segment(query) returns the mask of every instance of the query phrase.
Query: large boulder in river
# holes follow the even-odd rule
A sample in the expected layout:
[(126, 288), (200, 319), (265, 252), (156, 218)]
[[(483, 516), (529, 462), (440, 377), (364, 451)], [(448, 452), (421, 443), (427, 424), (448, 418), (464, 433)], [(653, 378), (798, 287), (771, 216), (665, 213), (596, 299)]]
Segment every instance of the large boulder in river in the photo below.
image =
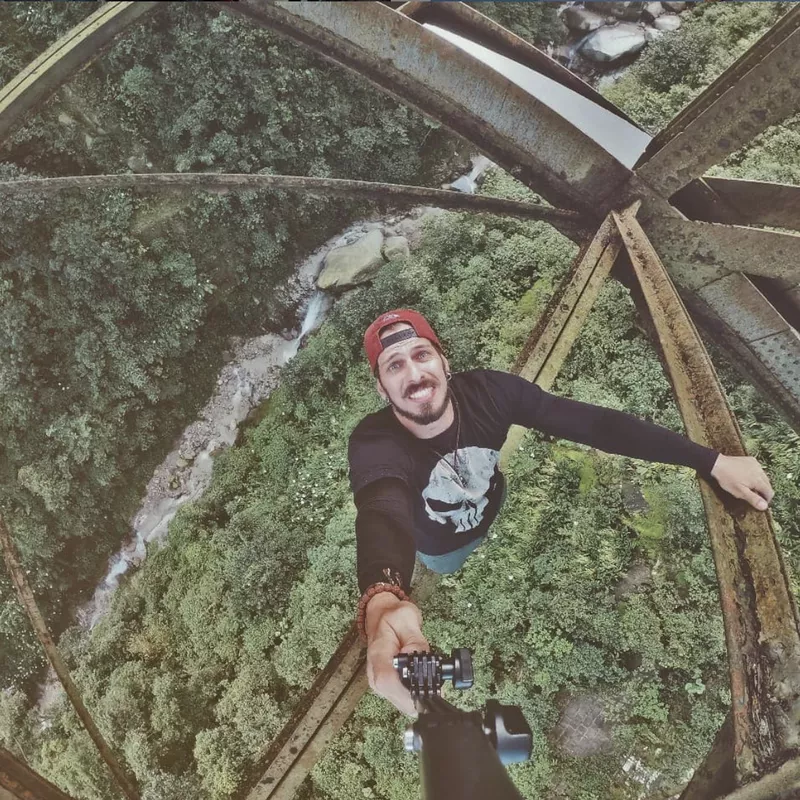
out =
[(681, 27), (682, 21), (680, 17), (676, 14), (665, 14), (656, 19), (653, 26), (658, 30), (663, 31), (673, 31), (677, 30)]
[(646, 43), (645, 31), (637, 25), (629, 23), (622, 23), (612, 27), (606, 27), (599, 29), (589, 36), (581, 48), (581, 54), (594, 61), (604, 63), (616, 61), (624, 56), (634, 54), (643, 49)]
[(567, 27), (572, 30), (587, 33), (597, 29), (605, 23), (605, 17), (588, 9), (575, 6), (566, 6), (560, 14), (562, 20)]
[(643, 11), (643, 16), (646, 20), (651, 22), (663, 14), (665, 10), (661, 2), (646, 2)]
[(408, 240), (403, 236), (391, 236), (386, 239), (382, 252), (386, 260), (391, 261), (406, 258), (410, 255), (410, 249)]
[(326, 256), (325, 265), (317, 280), (317, 286), (321, 289), (332, 289), (336, 290), (348, 288), (372, 279), (385, 262), (382, 253), (384, 237), (381, 230), (372, 230), (355, 243), (334, 249)]

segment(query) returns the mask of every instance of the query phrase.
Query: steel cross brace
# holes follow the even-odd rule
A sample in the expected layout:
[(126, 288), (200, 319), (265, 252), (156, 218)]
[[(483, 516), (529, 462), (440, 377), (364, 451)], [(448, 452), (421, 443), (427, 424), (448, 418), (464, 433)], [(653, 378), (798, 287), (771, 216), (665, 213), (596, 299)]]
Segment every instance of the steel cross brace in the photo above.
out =
[(0, 800), (4, 800), (3, 788), (14, 798), (21, 800), (75, 800), (39, 775), (18, 759), (9, 751), (0, 746)]
[[(741, 786), (774, 771), (798, 753), (800, 746), (800, 628), (797, 609), (769, 512), (757, 512), (744, 502), (718, 492), (703, 480), (700, 484), (717, 572), (730, 667), (733, 730), (732, 749), (736, 785)], [(710, 360), (674, 286), (643, 230), (631, 215), (613, 214), (657, 331), (667, 369), (689, 438), (728, 455), (746, 455), (739, 428), (730, 410)], [(703, 800), (713, 800), (707, 793)]]

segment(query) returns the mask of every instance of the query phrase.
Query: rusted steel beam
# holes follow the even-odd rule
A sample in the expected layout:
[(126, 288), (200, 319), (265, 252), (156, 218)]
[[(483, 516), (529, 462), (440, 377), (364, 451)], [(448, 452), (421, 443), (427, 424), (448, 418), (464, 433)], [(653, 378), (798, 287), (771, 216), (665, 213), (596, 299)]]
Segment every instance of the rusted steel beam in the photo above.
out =
[(85, 705), (64, 661), (54, 642), (36, 601), (21, 565), (16, 547), (2, 517), (0, 517), (0, 549), (3, 553), (8, 573), (18, 595), (21, 604), (37, 636), (45, 651), (47, 657), (79, 718), (95, 745), (102, 760), (106, 763), (116, 784), (128, 800), (140, 800), (134, 780), (126, 774), (99, 730)]
[[(290, 800), (322, 754), (325, 748), (349, 717), (361, 698), (369, 689), (365, 667), (366, 651), (359, 640), (357, 629), (354, 624), (345, 635), (339, 647), (307, 692), (282, 730), (265, 751), (236, 796), (241, 800)], [(420, 605), (426, 602), (437, 586), (440, 576), (418, 563), (412, 590), (413, 600)]]
[(735, 62), (726, 69), (697, 97), (678, 113), (652, 141), (638, 163), (637, 168), (652, 158), (654, 154), (673, 139), (739, 80), (745, 75), (762, 59), (764, 54), (769, 52), (799, 26), (798, 18), (789, 5), (789, 12), (780, 19), (752, 46)]
[(770, 369), (782, 386), (796, 398), (800, 400), (800, 335), (748, 277), (738, 273), (734, 273), (697, 290), (697, 295), (708, 304), (730, 329), (734, 331), (744, 345), (765, 365)]
[(74, 800), (72, 798), (20, 761), (9, 751), (0, 746), (0, 798), (3, 794), (2, 789), (7, 790), (11, 797), (21, 800)]
[(783, 382), (787, 379), (785, 374), (777, 375), (772, 365), (768, 365), (748, 346), (728, 323), (719, 315), (725, 311), (720, 308), (719, 313), (693, 291), (682, 289), (680, 294), (695, 323), (699, 325), (706, 341), (720, 348), (727, 357), (731, 366), (737, 370), (743, 378), (757, 389), (762, 395), (785, 419), (796, 431), (800, 432), (800, 395), (791, 392)]
[(723, 317), (745, 343), (753, 344), (789, 330), (790, 327), (786, 321), (768, 302), (748, 278), (740, 273), (733, 273), (697, 290), (697, 294)]
[(800, 757), (784, 764), (772, 773), (766, 775), (760, 779), (735, 790), (724, 797), (724, 800), (796, 800), (800, 795)]
[[(539, 318), (512, 369), (516, 373), (546, 390), (550, 389), (577, 338), (622, 247), (621, 238), (610, 215), (604, 221), (592, 240), (582, 248), (575, 261), (572, 269)], [(501, 464), (505, 465), (519, 445), (526, 431), (521, 426), (512, 426), (501, 452)], [(635, 214), (638, 206), (634, 206), (627, 213)]]
[[(739, 215), (741, 224), (770, 226), (800, 231), (800, 186), (747, 180), (739, 180), (706, 176), (703, 180), (716, 195), (735, 208)], [(708, 217), (701, 218), (709, 222), (726, 222), (729, 220), (714, 218), (714, 209), (711, 208)], [(800, 92), (798, 92), (798, 104), (800, 104)]]
[[(707, 177), (694, 180), (671, 198), (675, 207), (692, 220), (739, 225), (762, 225), (786, 228), (792, 230), (800, 229), (800, 187), (788, 185)], [(749, 274), (750, 279), (791, 326), (800, 331), (800, 288), (792, 281)]]
[(565, 67), (536, 47), (463, 2), (408, 2), (396, 10), (411, 17), (420, 24), (431, 23), (469, 39), (548, 77), (639, 128), (641, 127), (614, 104)]
[(739, 272), (790, 281), (794, 284), (800, 282), (800, 234), (782, 233), (746, 227), (693, 221), (654, 215), (642, 223), (653, 243), (669, 265), (671, 277), (684, 286), (696, 289), (733, 272)]
[(454, 191), (413, 186), (339, 179), (259, 174), (191, 173), (123, 173), (121, 174), (32, 179), (0, 182), (0, 194), (35, 193), (47, 194), (70, 189), (100, 189), (125, 188), (166, 190), (183, 189), (219, 190), (258, 189), (287, 190), (371, 200), (384, 205), (405, 206), (424, 204), (452, 210), (509, 215), (525, 219), (546, 221), (573, 239), (582, 238), (587, 229), (586, 217), (577, 212), (554, 208), (541, 204), (526, 203), (481, 195), (472, 195)]
[(409, 0), (395, 9), (397, 12), (413, 18), (416, 14), (419, 8), (428, 4), (431, 0)]
[(734, 783), (734, 767), (732, 758), (733, 730), (729, 713), (719, 732), (705, 761), (695, 772), (690, 782), (680, 795), (679, 800), (795, 800), (800, 795), (792, 790), (800, 789), (800, 759), (795, 758), (757, 780), (737, 789)]
[(13, 127), (24, 119), (27, 114), (42, 103), (56, 90), (97, 57), (105, 47), (143, 16), (163, 4), (156, 2), (109, 2), (102, 5), (92, 14), (64, 35), (9, 82), (0, 89), (0, 146), (6, 138)]
[(669, 196), (744, 145), (759, 133), (798, 111), (797, 86), (800, 72), (800, 8), (793, 8), (736, 64), (730, 68), (671, 124), (671, 128), (653, 142), (636, 173), (661, 194)]
[[(800, 302), (782, 288), (776, 278), (790, 279), (800, 272), (800, 236), (746, 228), (655, 217), (647, 220), (646, 229), (668, 265), (671, 277), (686, 290), (696, 292), (698, 301), (689, 303), (697, 321), (713, 319), (705, 326), (727, 350), (732, 361), (739, 370), (758, 377), (755, 384), (782, 413), (795, 429), (800, 429), (800, 338), (796, 324), (800, 318)], [(732, 268), (749, 273), (731, 272)], [(705, 307), (698, 315), (698, 306)]]
[(256, 23), (295, 39), (324, 57), (350, 69), (388, 93), (442, 123), (454, 133), (475, 145), (478, 149), (555, 205), (581, 210), (596, 219), (600, 205), (630, 179), (631, 172), (569, 122), (498, 73), (405, 16), (379, 3), (303, 3), (242, 0), (219, 5), (227, 12), (244, 15)]
[[(742, 785), (775, 770), (795, 754), (800, 744), (800, 634), (798, 613), (769, 512), (757, 512), (746, 503), (716, 490), (704, 481), (700, 483), (719, 583), (730, 670), (736, 783)], [(667, 369), (689, 438), (728, 455), (746, 455), (739, 428), (730, 410), (711, 363), (670, 278), (636, 219), (613, 213), (658, 333)]]
[[(790, 235), (783, 238), (766, 231), (716, 225), (693, 227), (691, 223), (666, 214), (650, 213), (642, 224), (659, 249), (672, 277), (681, 287), (681, 294), (692, 315), (725, 351), (733, 364), (783, 415), (796, 430), (800, 430), (800, 340), (787, 333), (770, 340), (748, 335), (753, 315), (770, 320), (771, 329), (762, 329), (761, 336), (793, 328), (800, 332), (800, 289), (792, 288), (796, 281), (753, 274), (757, 272), (791, 272), (791, 263), (796, 258), (798, 237)], [(745, 213), (733, 203), (733, 196), (723, 190), (729, 182), (710, 177), (693, 181), (673, 196), (674, 206), (693, 220), (710, 219), (738, 227), (746, 222)], [(728, 273), (732, 266), (749, 274)]]
[(733, 756), (733, 732), (732, 717), (729, 712), (719, 730), (704, 761), (695, 771), (689, 783), (680, 795), (679, 800), (715, 800), (735, 789), (735, 766)]
[(672, 205), (688, 218), (694, 220), (727, 224), (746, 224), (744, 219), (737, 209), (711, 188), (709, 178), (705, 177), (693, 180), (681, 189), (670, 198)]
[[(291, 796), (313, 766), (305, 756), (307, 748), (328, 716), (341, 708), (347, 689), (361, 674), (365, 675), (365, 649), (360, 645), (358, 632), (354, 624), (348, 631), (337, 650), (307, 692), (286, 725), (259, 760), (261, 776), (247, 794), (247, 800), (276, 800), (285, 796)], [(348, 706), (346, 715), (341, 720), (342, 725), (356, 705)], [(364, 692), (369, 686), (362, 686)]]

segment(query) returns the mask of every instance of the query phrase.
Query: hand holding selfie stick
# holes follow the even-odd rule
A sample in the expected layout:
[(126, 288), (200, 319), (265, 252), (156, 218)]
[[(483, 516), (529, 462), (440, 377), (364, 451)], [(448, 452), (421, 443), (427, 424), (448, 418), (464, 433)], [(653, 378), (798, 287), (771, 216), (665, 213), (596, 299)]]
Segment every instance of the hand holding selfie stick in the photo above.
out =
[(455, 689), (466, 689), (474, 684), (470, 649), (453, 649), (450, 660), (435, 652), (400, 654), (394, 657), (393, 664), (405, 686), (410, 690), (419, 714), (418, 720), (406, 730), (404, 738), (405, 749), (410, 752), (420, 752), (424, 800), (523, 800), (504, 768), (505, 764), (525, 761), (530, 757), (532, 746), (532, 733), (518, 706), (505, 706), (494, 700), (487, 701), (483, 711), (465, 712), (444, 700), (440, 695), (443, 682), (450, 679)]

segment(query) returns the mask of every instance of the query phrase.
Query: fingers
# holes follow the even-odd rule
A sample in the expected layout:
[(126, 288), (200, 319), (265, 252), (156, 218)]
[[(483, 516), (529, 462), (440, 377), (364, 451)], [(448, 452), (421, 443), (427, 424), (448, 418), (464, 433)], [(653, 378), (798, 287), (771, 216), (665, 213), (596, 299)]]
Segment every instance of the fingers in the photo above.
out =
[(757, 482), (757, 485), (753, 488), (769, 503), (771, 502), (774, 496), (774, 491), (766, 477), (762, 480)]
[(756, 481), (756, 485), (754, 487), (767, 501), (769, 504), (774, 496), (774, 491), (768, 477), (763, 469), (759, 468), (760, 473)]
[(410, 716), (416, 716), (416, 710), (410, 692), (403, 684), (393, 664), (393, 658), (399, 651), (399, 644), (385, 638), (370, 645), (367, 656), (367, 672), (370, 685), (374, 692), (390, 702), (403, 713)]
[(757, 460), (753, 457), (749, 457), (752, 470), (752, 477), (749, 483), (749, 487), (757, 492), (769, 503), (773, 499), (774, 493), (767, 474)]
[(748, 485), (743, 486), (745, 493), (744, 499), (748, 500), (752, 505), (760, 510), (765, 510), (774, 496), (774, 492), (767, 476), (763, 469), (757, 461), (753, 458), (754, 466), (753, 475)]
[(759, 510), (766, 510), (768, 503), (761, 495), (742, 485), (737, 496), (747, 501), (755, 508)]
[(762, 511), (767, 509), (774, 496), (774, 491), (765, 472), (757, 460), (750, 455), (740, 457), (726, 457), (724, 462), (719, 458), (720, 467), (717, 471), (716, 478), (720, 487), (736, 497), (745, 500), (753, 507)]
[(399, 653), (423, 652), (431, 650), (421, 631), (422, 613), (414, 603), (403, 602), (396, 606), (382, 613), (375, 624), (373, 637), (369, 640), (367, 652), (367, 675), (371, 688), (378, 694), (388, 700), (406, 715), (416, 716), (416, 709), (409, 690), (404, 686), (393, 664), (393, 657)]

